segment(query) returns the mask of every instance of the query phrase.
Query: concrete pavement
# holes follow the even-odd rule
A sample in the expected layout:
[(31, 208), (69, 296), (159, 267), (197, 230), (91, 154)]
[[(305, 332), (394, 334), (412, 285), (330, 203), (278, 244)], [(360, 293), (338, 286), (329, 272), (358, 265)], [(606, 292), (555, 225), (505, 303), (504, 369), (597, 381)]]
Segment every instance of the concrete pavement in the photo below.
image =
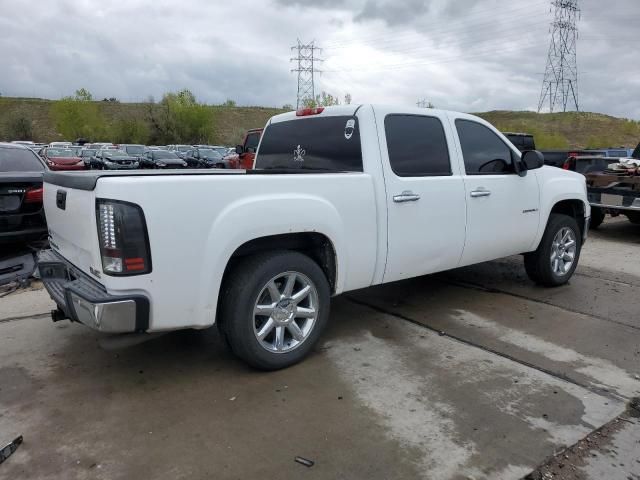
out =
[[(624, 413), (630, 399), (640, 394), (640, 272), (633, 262), (640, 229), (609, 221), (586, 245), (579, 272), (570, 285), (552, 290), (540, 289), (527, 282), (519, 257), (351, 293), (334, 300), (330, 329), (310, 359), (285, 371), (266, 373), (252, 371), (229, 355), (215, 334), (179, 332), (124, 350), (106, 352), (97, 346), (98, 335), (80, 326), (36, 317), (50, 309), (47, 294), (40, 290), (16, 293), (0, 300), (0, 445), (22, 433), (25, 443), (0, 468), (0, 479), (31, 478), (58, 479), (343, 478), (516, 479), (535, 471), (536, 478), (640, 478), (639, 419)], [(311, 469), (294, 462), (296, 454), (316, 463)]]

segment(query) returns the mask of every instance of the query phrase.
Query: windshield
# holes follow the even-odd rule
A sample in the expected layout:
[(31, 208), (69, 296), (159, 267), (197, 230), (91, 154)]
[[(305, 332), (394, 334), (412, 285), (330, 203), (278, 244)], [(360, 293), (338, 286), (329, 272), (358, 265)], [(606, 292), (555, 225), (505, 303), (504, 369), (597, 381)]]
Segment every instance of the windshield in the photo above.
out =
[(31, 150), (15, 148), (0, 148), (0, 172), (40, 172), (44, 170), (43, 164), (39, 161), (37, 157)]
[(103, 150), (102, 156), (108, 158), (122, 156), (127, 156), (127, 153), (121, 150), (117, 150), (113, 149), (115, 150)]
[(176, 147), (176, 150), (180, 152), (186, 152), (192, 148), (193, 147), (186, 145), (182, 145), (184, 146), (180, 146)]
[(201, 156), (206, 157), (221, 158), (222, 156), (217, 150), (211, 149), (199, 149), (199, 152)]
[(83, 157), (90, 157), (94, 155), (97, 150), (95, 149), (85, 149), (80, 152), (80, 156)]
[(125, 147), (125, 149), (128, 154), (139, 155), (144, 153), (144, 146), (140, 145), (130, 145)]
[(179, 158), (175, 153), (168, 151), (153, 151), (152, 154), (154, 159), (174, 159)]
[(68, 157), (69, 158), (76, 157), (78, 153), (74, 150), (69, 148), (50, 148), (47, 150), (47, 154), (49, 157), (62, 158)]

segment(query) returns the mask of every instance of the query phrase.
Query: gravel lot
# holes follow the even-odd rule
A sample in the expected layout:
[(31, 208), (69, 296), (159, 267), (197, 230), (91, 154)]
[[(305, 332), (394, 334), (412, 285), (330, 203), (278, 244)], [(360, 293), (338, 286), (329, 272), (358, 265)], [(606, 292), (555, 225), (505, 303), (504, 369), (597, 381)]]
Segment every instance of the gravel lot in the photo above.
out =
[[(410, 478), (451, 479), (574, 478), (640, 479), (640, 419), (627, 406), (640, 392), (640, 228), (622, 220), (609, 220), (586, 244), (577, 274), (569, 285), (551, 291), (533, 286), (526, 278), (520, 257), (515, 257), (440, 274), (354, 292), (335, 299), (329, 332), (311, 359), (288, 370), (266, 374), (250, 370), (227, 353), (214, 333), (177, 332), (129, 349), (105, 352), (97, 344), (98, 336), (84, 327), (63, 322), (53, 324), (45, 315), (51, 307), (47, 294), (36, 287), (0, 298), (0, 446), (22, 433), (25, 443), (0, 468), (0, 479), (260, 478), (375, 479)], [(309, 468), (293, 461), (298, 455), (316, 462)]]

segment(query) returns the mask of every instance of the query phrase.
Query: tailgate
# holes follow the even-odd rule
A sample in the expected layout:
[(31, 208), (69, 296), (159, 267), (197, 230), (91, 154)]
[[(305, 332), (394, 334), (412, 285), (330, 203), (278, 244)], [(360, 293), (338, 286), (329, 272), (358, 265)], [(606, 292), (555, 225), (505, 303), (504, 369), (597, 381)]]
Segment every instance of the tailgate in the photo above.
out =
[(51, 246), (70, 262), (88, 274), (91, 268), (101, 271), (100, 264), (99, 244), (97, 233), (95, 207), (95, 192), (91, 190), (84, 190), (65, 187), (45, 182), (44, 187), (44, 204)]

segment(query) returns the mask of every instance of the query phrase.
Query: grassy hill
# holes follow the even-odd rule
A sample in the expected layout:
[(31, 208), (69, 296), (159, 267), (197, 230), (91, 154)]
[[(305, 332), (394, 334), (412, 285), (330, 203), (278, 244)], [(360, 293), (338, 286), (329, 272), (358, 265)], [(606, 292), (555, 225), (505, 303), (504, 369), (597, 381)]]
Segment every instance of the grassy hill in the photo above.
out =
[[(500, 130), (533, 133), (539, 148), (595, 148), (625, 146), (634, 147), (640, 142), (640, 122), (595, 113), (579, 112), (545, 114), (523, 111), (494, 111), (477, 114), (497, 126)], [(46, 142), (62, 139), (60, 134), (56, 131), (50, 110), (55, 101), (39, 99), (0, 97), (0, 140), (13, 140), (17, 120), (29, 123), (33, 141)], [(256, 107), (209, 106), (214, 112), (211, 137), (214, 143), (233, 145), (239, 142), (243, 132), (248, 128), (262, 127), (270, 116), (281, 113), (282, 109)], [(101, 115), (105, 118), (107, 124), (113, 124), (124, 118), (148, 121), (148, 104), (138, 103), (95, 102)]]

